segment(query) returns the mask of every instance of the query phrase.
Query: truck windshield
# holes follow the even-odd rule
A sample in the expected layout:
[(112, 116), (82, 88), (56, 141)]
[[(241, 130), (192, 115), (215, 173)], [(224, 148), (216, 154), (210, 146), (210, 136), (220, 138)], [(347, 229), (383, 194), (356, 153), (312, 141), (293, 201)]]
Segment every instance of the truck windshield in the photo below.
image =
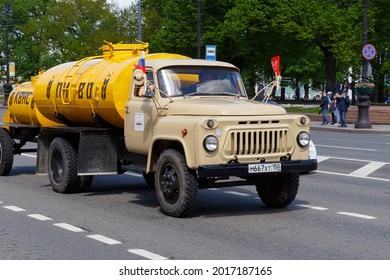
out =
[(168, 97), (199, 95), (227, 95), (247, 97), (239, 72), (235, 69), (211, 67), (195, 67), (173, 67), (161, 69), (157, 73), (159, 87)]

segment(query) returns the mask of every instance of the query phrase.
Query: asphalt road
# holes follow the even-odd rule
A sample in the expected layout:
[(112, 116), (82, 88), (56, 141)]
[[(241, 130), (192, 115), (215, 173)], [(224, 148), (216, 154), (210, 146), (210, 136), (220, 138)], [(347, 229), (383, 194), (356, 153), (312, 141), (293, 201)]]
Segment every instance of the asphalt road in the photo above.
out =
[(47, 176), (34, 176), (35, 154), (16, 155), (13, 171), (9, 176), (0, 178), (0, 259), (179, 259), (331, 259), (390, 259), (390, 137), (383, 135), (367, 135), (321, 132), (312, 132), (313, 141), (317, 146), (320, 162), (318, 171), (301, 177), (301, 186), (296, 200), (288, 208), (276, 210), (266, 208), (258, 198), (253, 186), (200, 190), (197, 208), (193, 216), (183, 219), (167, 217), (161, 213), (154, 191), (146, 186), (141, 177), (130, 174), (114, 176), (96, 176), (90, 192), (82, 194), (60, 194), (52, 192)]

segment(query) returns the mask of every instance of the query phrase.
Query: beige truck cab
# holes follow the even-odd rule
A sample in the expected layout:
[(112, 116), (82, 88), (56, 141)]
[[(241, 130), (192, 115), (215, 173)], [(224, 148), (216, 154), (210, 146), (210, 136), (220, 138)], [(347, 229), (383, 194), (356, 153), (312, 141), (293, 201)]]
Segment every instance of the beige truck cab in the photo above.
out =
[(177, 217), (186, 216), (194, 210), (196, 204), (198, 189), (202, 188), (244, 185), (255, 185), (259, 196), (265, 205), (278, 208), (287, 206), (295, 199), (299, 185), (299, 173), (317, 169), (317, 161), (309, 158), (309, 146), (310, 140), (309, 127), (310, 119), (302, 115), (290, 115), (281, 107), (248, 99), (238, 68), (230, 64), (222, 62), (190, 59), (162, 59), (160, 60), (148, 60), (146, 64), (146, 75), (140, 70), (134, 70), (131, 91), (125, 107), (124, 141), (127, 151), (134, 157), (145, 157), (144, 177), (147, 183), (155, 187), (159, 202), (165, 214)]

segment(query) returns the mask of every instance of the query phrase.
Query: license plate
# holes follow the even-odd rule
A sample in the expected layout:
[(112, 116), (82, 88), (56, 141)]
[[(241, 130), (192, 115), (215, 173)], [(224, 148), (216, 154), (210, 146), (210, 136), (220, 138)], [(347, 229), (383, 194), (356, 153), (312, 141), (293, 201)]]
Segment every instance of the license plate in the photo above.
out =
[(268, 164), (249, 164), (248, 167), (248, 173), (274, 173), (281, 172), (281, 163), (270, 163)]

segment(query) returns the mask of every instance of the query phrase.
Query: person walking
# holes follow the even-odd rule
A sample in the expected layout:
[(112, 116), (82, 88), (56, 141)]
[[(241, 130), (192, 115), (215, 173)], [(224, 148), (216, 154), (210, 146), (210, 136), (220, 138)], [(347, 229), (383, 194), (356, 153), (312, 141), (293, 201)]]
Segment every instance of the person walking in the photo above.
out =
[(334, 113), (337, 108), (334, 102), (333, 101), (333, 96), (331, 91), (328, 92), (329, 109), (330, 115), (331, 113), (332, 120), (330, 124), (330, 125), (334, 125), (336, 120), (335, 121), (335, 117)]
[(322, 114), (322, 125), (329, 125), (329, 122), (327, 117), (327, 113), (329, 105), (329, 99), (325, 90), (322, 93), (322, 97), (320, 105), (320, 109)]
[(337, 100), (338, 94), (334, 94), (332, 97), (332, 105), (334, 109), (333, 116), (334, 114), (334, 117), (333, 121), (334, 125), (336, 125), (340, 123), (340, 113), (337, 106)]
[(344, 90), (341, 97), (337, 97), (337, 106), (340, 112), (340, 120), (341, 124), (340, 127), (347, 127), (346, 119), (347, 111), (348, 113), (348, 108), (350, 105), (349, 97), (347, 95), (347, 90)]

